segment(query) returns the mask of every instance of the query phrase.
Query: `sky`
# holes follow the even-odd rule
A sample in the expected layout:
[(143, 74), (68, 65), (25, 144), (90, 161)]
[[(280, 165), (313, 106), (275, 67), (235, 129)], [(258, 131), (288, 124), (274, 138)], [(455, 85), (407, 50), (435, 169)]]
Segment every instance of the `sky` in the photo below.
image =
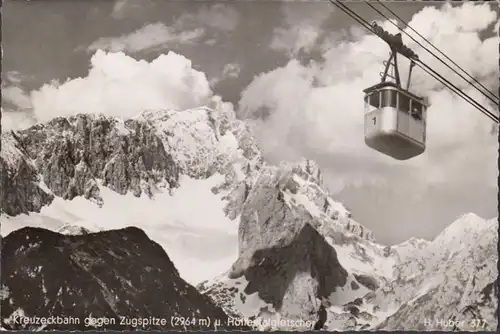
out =
[[(333, 197), (347, 205), (357, 221), (374, 231), (377, 240), (386, 244), (402, 242), (410, 237), (433, 238), (460, 215), (471, 211), (485, 218), (497, 217), (498, 137), (492, 131), (491, 121), (419, 69), (414, 69), (410, 90), (429, 99), (426, 153), (410, 160), (396, 161), (366, 147), (363, 132), (363, 89), (377, 83), (389, 50), (383, 41), (365, 31), (350, 18), (326, 1), (225, 1), (93, 0), (77, 2), (65, 0), (27, 1), (5, 1), (3, 10), (2, 125), (3, 130), (23, 128), (62, 115), (96, 112), (122, 117), (130, 117), (145, 109), (164, 108), (189, 108), (205, 104), (216, 96), (231, 104), (239, 116), (253, 125), (257, 139), (267, 159), (272, 162), (291, 161), (304, 157), (317, 161), (324, 172), (325, 182)], [(491, 91), (498, 92), (498, 4), (454, 4), (411, 2), (393, 2), (386, 5)], [(482, 95), (403, 34), (403, 41), (427, 64), (493, 111), (498, 110)], [(393, 34), (398, 30), (363, 2), (347, 4), (370, 23), (376, 21)], [(402, 78), (406, 78), (408, 63), (401, 63)]]

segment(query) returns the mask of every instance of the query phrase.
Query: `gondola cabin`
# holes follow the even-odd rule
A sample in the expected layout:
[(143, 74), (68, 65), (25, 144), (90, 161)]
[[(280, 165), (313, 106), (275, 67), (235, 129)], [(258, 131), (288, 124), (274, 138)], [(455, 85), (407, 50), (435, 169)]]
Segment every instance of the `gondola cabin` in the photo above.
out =
[(365, 96), (365, 143), (371, 148), (399, 160), (406, 160), (419, 155), (425, 151), (426, 135), (426, 110), (427, 106), (423, 98), (421, 98), (399, 87), (394, 82), (382, 82), (364, 90)]

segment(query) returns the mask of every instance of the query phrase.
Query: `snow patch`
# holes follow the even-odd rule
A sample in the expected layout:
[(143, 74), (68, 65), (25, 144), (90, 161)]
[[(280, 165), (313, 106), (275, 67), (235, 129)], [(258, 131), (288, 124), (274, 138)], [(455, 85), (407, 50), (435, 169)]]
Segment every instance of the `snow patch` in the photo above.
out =
[(290, 194), (289, 192), (285, 192), (284, 195), (285, 200), (286, 200), (290, 207), (299, 206), (303, 206), (305, 210), (311, 214), (312, 216), (317, 218), (321, 217), (322, 212), (319, 209), (305, 194)]
[[(388, 279), (392, 279), (394, 275), (393, 273), (396, 262), (394, 258), (390, 257), (385, 258), (371, 251), (369, 247), (364, 247), (360, 245), (357, 247), (362, 247), (364, 251), (364, 256), (359, 255), (359, 250), (352, 244), (348, 244), (344, 245), (332, 245), (336, 250), (338, 259), (341, 265), (350, 272), (362, 274), (365, 273), (371, 273)], [(332, 244), (331, 237), (326, 239)]]
[(119, 135), (126, 136), (130, 134), (130, 130), (126, 128), (125, 124), (123, 120), (124, 119), (117, 118), (115, 124), (114, 128), (117, 132)]
[(80, 226), (92, 232), (135, 226), (144, 230), (151, 239), (161, 245), (174, 263), (182, 278), (194, 285), (219, 274), (228, 269), (237, 258), (238, 250), (238, 224), (225, 216), (223, 210), (224, 204), (222, 200), (211, 192), (211, 188), (224, 180), (223, 175), (217, 174), (208, 179), (196, 180), (183, 175), (179, 179), (180, 187), (174, 190), (173, 195), (169, 195), (168, 192), (159, 192), (153, 200), (144, 195), (138, 198), (131, 194), (121, 195), (106, 187), (100, 186), (100, 193), (104, 203), (101, 208), (82, 197), (77, 197), (72, 200), (66, 200), (56, 197), (51, 205), (43, 207), (40, 213), (23, 214), (13, 217), (6, 216), (1, 226), (1, 233), (4, 237), (15, 230), (28, 226), (42, 227), (56, 232), (67, 225)]
[[(365, 287), (356, 281), (356, 280), (352, 274), (349, 274), (346, 283), (343, 287), (337, 287), (335, 291), (328, 297), (334, 304), (332, 305), (344, 305), (355, 300), (355, 299), (360, 298), (367, 294), (370, 290)], [(351, 285), (354, 281), (358, 286), (358, 289), (353, 289)]]

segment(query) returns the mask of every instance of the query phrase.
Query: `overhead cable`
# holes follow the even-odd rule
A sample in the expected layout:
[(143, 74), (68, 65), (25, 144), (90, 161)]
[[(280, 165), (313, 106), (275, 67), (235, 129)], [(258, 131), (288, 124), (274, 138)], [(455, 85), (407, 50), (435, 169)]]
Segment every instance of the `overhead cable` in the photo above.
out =
[[(418, 60), (418, 66), (434, 78), (460, 97), (473, 106), (488, 117), (498, 123), (499, 121), (497, 116), (496, 116), (475, 100), (465, 93), (423, 62)], [(329, 2), (336, 6), (370, 32), (375, 34), (371, 25), (364, 19), (340, 1), (333, 0), (329, 0)], [(388, 19), (386, 15), (384, 14), (367, 2), (370, 6), (382, 16), (390, 22), (397, 27), (395, 23)], [(430, 53), (433, 53), (423, 46), (411, 36), (404, 31), (402, 31), (406, 34)], [(436, 56), (439, 60), (443, 61)]]
[[(444, 57), (464, 73), (472, 80), (479, 85), (495, 99), (494, 103), (498, 103), (498, 97), (480, 82), (461, 67), (449, 57), (435, 46), (427, 39), (418, 32), (402, 19), (393, 11), (382, 2), (379, 0), (377, 0), (379, 4), (385, 8), (388, 11), (396, 18), (404, 24), (408, 28), (421, 38), (431, 46)], [(471, 84), (474, 87), (480, 91), (484, 94), (484, 91), (479, 90), (477, 87)], [(462, 77), (465, 80), (470, 83), (469, 80)], [(455, 73), (460, 74), (455, 71)]]

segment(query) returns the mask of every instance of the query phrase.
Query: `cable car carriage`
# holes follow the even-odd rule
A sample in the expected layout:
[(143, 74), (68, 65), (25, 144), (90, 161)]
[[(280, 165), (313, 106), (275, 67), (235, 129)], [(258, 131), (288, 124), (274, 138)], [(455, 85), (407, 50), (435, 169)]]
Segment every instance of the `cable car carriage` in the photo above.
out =
[(399, 160), (406, 160), (421, 154), (425, 151), (426, 137), (426, 105), (423, 99), (407, 91), (400, 88), (395, 84), (391, 82), (385, 82), (373, 86), (364, 90), (365, 96), (365, 143), (370, 147), (380, 152)]
[[(412, 69), (415, 64), (412, 59), (419, 59), (413, 52), (402, 44), (400, 34), (394, 35), (389, 34), (384, 31), (381, 36), (391, 47), (391, 54), (389, 60), (384, 62), (385, 72), (380, 74), (382, 78), (381, 82), (364, 90), (365, 112), (364, 120), (365, 128), (365, 144), (371, 148), (399, 160), (406, 160), (419, 155), (425, 151), (426, 143), (426, 114), (427, 104), (424, 98), (414, 95), (408, 91)], [(411, 59), (408, 81), (406, 89), (402, 89), (397, 64), (397, 51)], [(388, 71), (391, 64), (394, 68), (393, 76), (388, 75)], [(388, 76), (396, 80), (394, 82), (385, 81)], [(394, 59), (394, 65), (390, 61)]]

